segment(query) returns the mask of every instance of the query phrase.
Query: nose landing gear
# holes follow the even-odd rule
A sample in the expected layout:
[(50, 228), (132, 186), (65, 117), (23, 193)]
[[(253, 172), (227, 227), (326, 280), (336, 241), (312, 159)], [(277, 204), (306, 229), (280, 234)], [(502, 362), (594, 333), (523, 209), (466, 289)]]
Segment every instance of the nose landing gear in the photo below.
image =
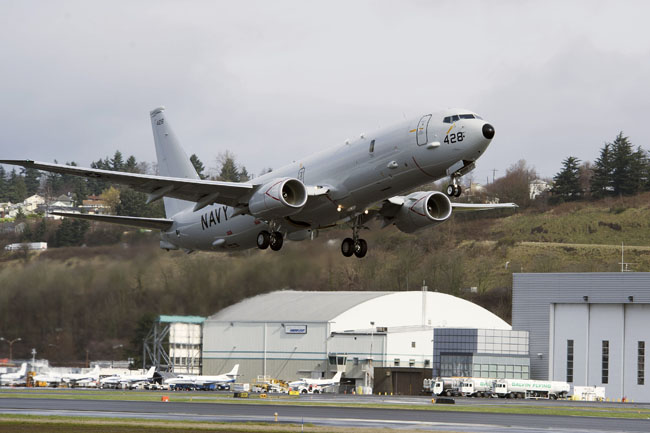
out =
[(344, 239), (341, 245), (341, 251), (344, 257), (349, 257), (354, 254), (356, 257), (361, 258), (365, 256), (367, 252), (368, 248), (367, 243), (364, 239), (359, 239), (360, 221), (360, 216), (355, 219), (353, 226), (353, 237)]
[(458, 183), (458, 177), (452, 175), (451, 179), (451, 183), (447, 186), (446, 191), (446, 195), (450, 197), (459, 197), (462, 193), (462, 188)]

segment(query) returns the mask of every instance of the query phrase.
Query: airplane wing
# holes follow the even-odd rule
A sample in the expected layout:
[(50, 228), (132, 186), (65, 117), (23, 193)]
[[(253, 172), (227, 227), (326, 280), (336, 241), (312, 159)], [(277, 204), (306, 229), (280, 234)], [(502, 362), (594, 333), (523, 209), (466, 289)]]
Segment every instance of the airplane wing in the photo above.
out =
[(16, 165), (55, 173), (100, 179), (114, 183), (128, 186), (139, 192), (147, 193), (149, 202), (156, 200), (164, 196), (184, 200), (195, 202), (218, 198), (218, 202), (234, 207), (241, 207), (246, 205), (248, 196), (255, 190), (256, 186), (252, 184), (168, 177), (135, 173), (118, 172), (107, 170), (80, 167), (26, 160), (0, 160), (0, 164)]
[(452, 202), (452, 207), (455, 212), (464, 212), (477, 211), (499, 209), (512, 209), (519, 207), (514, 203), (507, 203), (485, 204), (461, 203)]
[(174, 222), (172, 219), (160, 218), (150, 218), (108, 215), (85, 214), (70, 212), (63, 212), (53, 211), (48, 214), (79, 219), (124, 225), (136, 227), (160, 230), (166, 230), (170, 228)]

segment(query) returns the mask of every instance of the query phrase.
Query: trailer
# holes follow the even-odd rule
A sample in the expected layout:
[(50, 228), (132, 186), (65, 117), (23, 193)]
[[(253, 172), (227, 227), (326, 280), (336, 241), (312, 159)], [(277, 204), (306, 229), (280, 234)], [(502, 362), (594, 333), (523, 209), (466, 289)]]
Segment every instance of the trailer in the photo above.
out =
[(461, 384), (460, 392), (462, 396), (477, 397), (491, 397), (493, 394), (493, 389), (496, 379), (484, 378), (475, 378), (466, 378)]
[(528, 380), (516, 379), (500, 379), (494, 383), (494, 392), (498, 397), (505, 398), (547, 399), (551, 399), (566, 398), (571, 391), (571, 387), (567, 382), (551, 381)]

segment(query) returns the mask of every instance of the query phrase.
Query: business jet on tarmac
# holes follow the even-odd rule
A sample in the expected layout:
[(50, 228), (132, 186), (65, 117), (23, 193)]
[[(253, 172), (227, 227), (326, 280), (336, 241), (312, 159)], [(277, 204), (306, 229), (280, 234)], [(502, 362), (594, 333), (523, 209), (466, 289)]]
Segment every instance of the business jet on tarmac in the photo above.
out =
[(80, 383), (84, 383), (94, 381), (99, 381), (100, 369), (99, 365), (96, 365), (93, 369), (85, 373), (67, 374), (62, 375), (62, 381), (72, 385), (76, 385)]
[(221, 388), (225, 388), (230, 386), (229, 384), (234, 383), (236, 379), (239, 367), (237, 363), (230, 372), (224, 374), (211, 376), (207, 375), (180, 375), (176, 377), (166, 379), (164, 383), (171, 386), (182, 386), (205, 387), (213, 384)]
[(116, 375), (110, 376), (100, 379), (100, 387), (105, 388), (131, 388), (139, 384), (151, 382), (153, 380), (156, 367), (152, 366), (144, 375)]
[(27, 363), (22, 363), (20, 368), (17, 372), (7, 373), (0, 375), (0, 385), (11, 385), (24, 384), (26, 383)]
[[(484, 152), (494, 137), (495, 129), (474, 112), (462, 109), (451, 109), (435, 114), (425, 114), (371, 134), (364, 134), (341, 145), (303, 159), (244, 183), (201, 180), (170, 127), (165, 114), (163, 107), (150, 111), (159, 175), (136, 174), (23, 160), (0, 160), (0, 162), (57, 173), (95, 178), (129, 186), (148, 195), (148, 203), (163, 198), (166, 218), (145, 218), (129, 216), (97, 215), (51, 212), (57, 215), (161, 230), (160, 247), (164, 249), (223, 251), (253, 248), (281, 250), (284, 237), (296, 241), (312, 238), (322, 229), (345, 224), (351, 228), (351, 236), (342, 240), (341, 251), (344, 256), (365, 257), (368, 243), (360, 237), (360, 231), (371, 218), (378, 218), (385, 226), (393, 224), (401, 231), (409, 233), (445, 222), (453, 212), (517, 207), (514, 203), (494, 204), (452, 203), (449, 197), (458, 197), (461, 193), (459, 178), (473, 169), (476, 161)], [(445, 177), (451, 180), (445, 194), (435, 191), (405, 192)]]
[(302, 393), (308, 393), (310, 390), (314, 393), (319, 393), (323, 390), (330, 387), (334, 386), (339, 385), (342, 374), (342, 372), (337, 372), (332, 379), (319, 379), (303, 378), (289, 383), (289, 387), (294, 390), (298, 390)]

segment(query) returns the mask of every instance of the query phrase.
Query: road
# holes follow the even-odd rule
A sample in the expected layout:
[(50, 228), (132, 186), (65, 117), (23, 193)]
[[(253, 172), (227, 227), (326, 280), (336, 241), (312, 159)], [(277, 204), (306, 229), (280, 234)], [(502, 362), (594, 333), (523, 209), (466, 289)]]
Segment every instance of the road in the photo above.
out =
[(122, 401), (106, 400), (72, 400), (37, 398), (18, 398), (6, 397), (0, 399), (0, 414), (24, 414), (180, 420), (227, 422), (274, 422), (274, 413), (278, 414), (279, 422), (300, 424), (302, 422), (320, 425), (381, 428), (407, 428), (437, 431), (485, 432), (500, 431), (533, 433), (538, 432), (650, 432), (650, 420), (505, 414), (490, 414), (399, 409), (313, 406), (300, 406), (265, 404), (232, 404)]

